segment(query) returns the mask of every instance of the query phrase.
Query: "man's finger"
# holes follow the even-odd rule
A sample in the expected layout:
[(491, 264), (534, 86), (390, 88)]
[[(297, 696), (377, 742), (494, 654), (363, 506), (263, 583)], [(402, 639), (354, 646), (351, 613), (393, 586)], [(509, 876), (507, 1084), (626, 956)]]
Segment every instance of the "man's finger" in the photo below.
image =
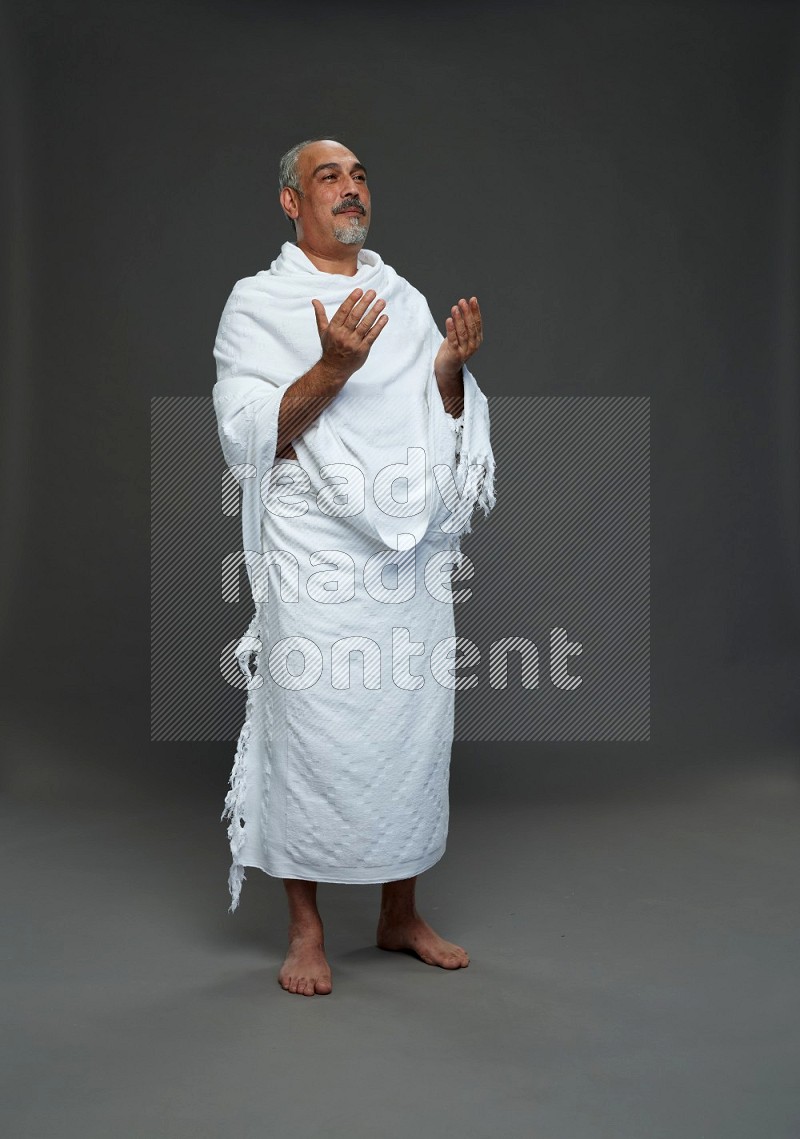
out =
[(311, 301), (313, 307), (317, 325), (320, 335), (324, 332), (328, 324), (324, 308), (321, 302), (316, 298)]
[(470, 307), (475, 318), (479, 333), (482, 335), (482, 315), (477, 297), (473, 296), (470, 301)]
[(457, 334), (460, 342), (466, 343), (469, 336), (464, 317), (462, 312), (460, 306), (453, 306), (452, 313)]
[(379, 298), (366, 313), (361, 318), (356, 326), (358, 331), (365, 333), (372, 327), (385, 306), (385, 300)]
[(331, 324), (342, 325), (363, 293), (358, 287), (345, 299), (339, 307), (331, 320)]
[(364, 338), (364, 343), (371, 345), (380, 333), (388, 321), (389, 317), (384, 313), (379, 318)]
[(459, 303), (459, 310), (462, 316), (468, 337), (478, 340), (478, 330), (474, 314), (468, 303), (464, 301), (464, 307)]
[(372, 302), (376, 296), (375, 290), (370, 289), (359, 299), (358, 299), (344, 319), (344, 323), (346, 327), (353, 329), (357, 326), (367, 308)]
[(471, 302), (463, 301), (459, 302), (459, 309), (462, 315), (465, 325), (468, 343), (468, 346), (473, 353), (480, 345), (482, 341), (482, 329), (478, 310), (478, 316), (474, 310), (478, 308), (477, 299), (473, 297)]

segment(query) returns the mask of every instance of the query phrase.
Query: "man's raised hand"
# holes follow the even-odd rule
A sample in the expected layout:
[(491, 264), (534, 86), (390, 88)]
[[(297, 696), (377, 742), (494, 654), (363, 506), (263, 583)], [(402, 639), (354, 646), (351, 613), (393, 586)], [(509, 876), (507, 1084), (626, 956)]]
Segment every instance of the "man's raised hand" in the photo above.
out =
[(357, 288), (344, 301), (329, 322), (322, 302), (317, 299), (312, 300), (322, 348), (322, 360), (334, 375), (341, 379), (347, 379), (365, 363), (372, 345), (388, 321), (388, 315), (380, 313), (386, 302), (381, 298), (370, 306), (377, 293), (371, 289), (362, 295), (362, 290)]
[(459, 374), (463, 364), (477, 351), (483, 340), (482, 318), (477, 298), (473, 296), (468, 303), (463, 297), (451, 310), (451, 314), (446, 321), (446, 337), (439, 349), (435, 363), (436, 376), (444, 380), (451, 379)]

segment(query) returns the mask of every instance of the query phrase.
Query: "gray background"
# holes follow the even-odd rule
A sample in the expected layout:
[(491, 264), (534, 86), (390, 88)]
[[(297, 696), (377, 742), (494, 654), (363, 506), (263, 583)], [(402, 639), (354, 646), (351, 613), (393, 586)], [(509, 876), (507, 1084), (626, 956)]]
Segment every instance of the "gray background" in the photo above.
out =
[[(797, 1072), (797, 702), (800, 565), (797, 234), (800, 20), (794, 3), (367, 4), (11, 2), (2, 7), (3, 483), (0, 583), (7, 898), (10, 1125), (16, 1136), (285, 1134), (589, 1137), (796, 1137), (800, 1130)], [(149, 398), (211, 393), (215, 326), (234, 281), (268, 265), (292, 232), (277, 206), (276, 159), (297, 140), (322, 133), (341, 139), (369, 166), (375, 216), (367, 243), (426, 295), (439, 324), (459, 295), (479, 296), (487, 334), (473, 371), (490, 395), (649, 395), (652, 414), (652, 738), (648, 743), (456, 743), (453, 756), (451, 838), (446, 858), (420, 881), (421, 911), (473, 956), (456, 976), (371, 947), (376, 891), (329, 887), (321, 893), (335, 980), (331, 997), (298, 1002), (274, 983), (286, 933), (280, 883), (250, 870), (238, 914), (226, 915), (228, 850), (219, 817), (234, 744), (149, 742)]]

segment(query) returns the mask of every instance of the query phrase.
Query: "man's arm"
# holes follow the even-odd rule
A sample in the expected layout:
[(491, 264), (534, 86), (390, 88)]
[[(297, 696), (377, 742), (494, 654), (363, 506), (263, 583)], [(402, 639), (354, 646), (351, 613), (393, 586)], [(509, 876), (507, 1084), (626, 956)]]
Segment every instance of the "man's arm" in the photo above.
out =
[(323, 357), (311, 369), (288, 386), (281, 400), (279, 411), (276, 457), (297, 458), (291, 441), (301, 435), (346, 384), (348, 377), (332, 368)]
[(458, 305), (452, 306), (451, 313), (446, 322), (446, 336), (441, 345), (434, 364), (436, 379), (445, 410), (456, 419), (463, 412), (464, 402), (463, 365), (479, 348), (483, 338), (482, 319), (477, 298), (473, 296), (469, 302), (462, 298)]
[(459, 370), (455, 377), (450, 379), (436, 371), (436, 377), (438, 386), (445, 410), (450, 415), (454, 418), (458, 418), (462, 413), (464, 406), (464, 395), (463, 368)]
[(290, 441), (300, 436), (339, 392), (353, 373), (365, 363), (372, 345), (389, 319), (381, 311), (386, 303), (381, 299), (374, 302), (377, 293), (371, 289), (364, 293), (360, 288), (351, 292), (328, 323), (323, 304), (317, 299), (312, 299), (322, 348), (322, 358), (306, 373), (288, 386), (280, 403), (276, 457), (297, 458)]

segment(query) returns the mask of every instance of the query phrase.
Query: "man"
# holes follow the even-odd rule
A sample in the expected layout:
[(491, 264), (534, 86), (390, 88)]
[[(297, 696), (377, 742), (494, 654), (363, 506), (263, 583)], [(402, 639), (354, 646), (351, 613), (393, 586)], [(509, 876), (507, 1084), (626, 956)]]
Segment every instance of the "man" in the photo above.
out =
[[(364, 246), (373, 211), (366, 169), (353, 152), (333, 139), (313, 139), (294, 146), (280, 162), (280, 205), (297, 234), (268, 270), (237, 282), (223, 314), (214, 348), (218, 371), (214, 399), (224, 456), (241, 484), (244, 547), (257, 613), (236, 651), (249, 685), (248, 704), (226, 804), (233, 861), (229, 885), (235, 909), (246, 865), (283, 878), (290, 914), (288, 953), (277, 978), (286, 991), (309, 996), (333, 990), (317, 899), (317, 881), (383, 884), (376, 942), (382, 949), (410, 951), (426, 963), (453, 970), (469, 964), (467, 952), (436, 933), (415, 909), (415, 879), (444, 853), (455, 683), (443, 675), (441, 645), (454, 641), (452, 593), (441, 583), (463, 559), (458, 542), (476, 501), (488, 512), (495, 500), (486, 400), (465, 365), (482, 343), (482, 316), (475, 296), (452, 307), (443, 340), (421, 294)], [(352, 653), (361, 654), (363, 684), (351, 685), (347, 674)], [(383, 574), (388, 562), (397, 571), (397, 586), (388, 585)], [(301, 581), (300, 574), (319, 564), (329, 566)], [(302, 673), (289, 664), (293, 652), (302, 657)], [(397, 480), (407, 483), (407, 497), (395, 496)]]

